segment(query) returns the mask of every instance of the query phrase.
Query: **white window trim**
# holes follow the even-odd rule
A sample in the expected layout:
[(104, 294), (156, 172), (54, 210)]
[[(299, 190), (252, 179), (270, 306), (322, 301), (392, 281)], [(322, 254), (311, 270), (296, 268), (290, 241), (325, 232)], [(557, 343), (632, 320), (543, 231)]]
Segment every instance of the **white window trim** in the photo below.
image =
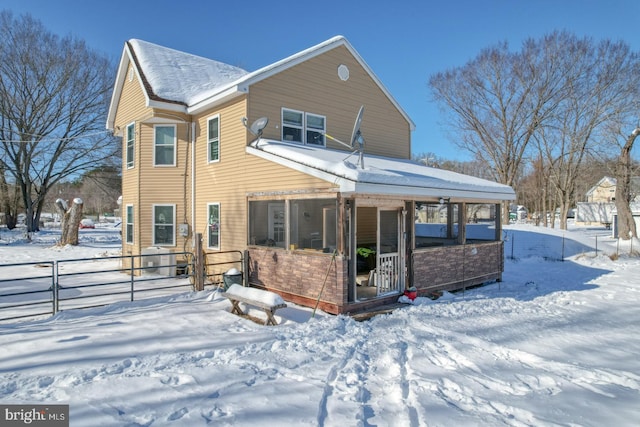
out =
[[(326, 135), (322, 144), (309, 143), (307, 140), (307, 131), (311, 131), (326, 134), (327, 121), (326, 116), (314, 113), (306, 112), (289, 108), (283, 107), (281, 109), (281, 140), (285, 142), (295, 143), (320, 147), (326, 147)], [(287, 111), (302, 114), (302, 126), (300, 127), (293, 125), (284, 123), (284, 112)], [(285, 126), (290, 128), (301, 129), (301, 137), (302, 141), (297, 141), (285, 140), (284, 135), (284, 130)], [(307, 119), (309, 116), (323, 118), (324, 128), (320, 130), (315, 128), (308, 128), (307, 123)]]
[[(152, 204), (152, 221), (151, 219), (152, 226), (152, 241), (154, 246), (171, 247), (175, 247), (177, 239), (176, 238), (176, 204)], [(173, 243), (169, 244), (160, 244), (156, 243), (156, 234), (155, 211), (156, 207), (166, 207), (168, 206), (172, 207), (173, 213), (172, 215), (173, 219), (172, 225), (173, 233), (172, 239)]]
[[(135, 121), (126, 126), (125, 131), (125, 160), (127, 169), (131, 169), (135, 167), (136, 136)], [(131, 160), (129, 157), (129, 128), (133, 128), (133, 138), (132, 143), (133, 147)]]
[[(219, 113), (207, 119), (207, 127), (206, 132), (207, 132), (206, 136), (207, 140), (207, 159), (208, 163), (215, 163), (220, 162), (221, 154), (220, 147), (221, 149), (220, 138), (221, 122)], [(218, 159), (213, 160), (210, 158), (211, 154), (210, 146), (211, 142), (209, 139), (209, 128), (211, 121), (216, 119), (218, 120), (218, 137), (217, 141), (218, 147)]]
[[(176, 167), (177, 145), (177, 127), (175, 124), (171, 125), (163, 124), (154, 124), (153, 155), (153, 167)], [(167, 127), (171, 127), (174, 129), (173, 146), (173, 164), (157, 164), (156, 159), (156, 141), (157, 129), (161, 127), (165, 128)]]
[[(286, 142), (304, 144), (305, 142), (305, 131), (304, 129), (305, 125), (305, 115), (304, 111), (301, 111), (289, 108), (281, 107), (281, 140)], [(296, 126), (289, 124), (285, 125), (284, 120), (284, 111), (288, 111), (301, 114), (302, 116), (302, 122), (301, 127)], [(284, 130), (285, 126), (290, 128), (301, 129), (301, 135), (302, 141), (298, 141), (286, 140), (284, 138)]]
[[(321, 115), (313, 113), (309, 113), (305, 112), (304, 117), (304, 134), (305, 144), (306, 144), (318, 147), (326, 147), (326, 135), (323, 139), (323, 144), (317, 144), (309, 143), (306, 139), (307, 135), (307, 131), (317, 132), (323, 134), (323, 137), (326, 133), (326, 116)], [(315, 128), (307, 128), (307, 117), (310, 116), (317, 117), (323, 119), (324, 128), (320, 130)]]
[[(125, 240), (125, 244), (130, 245), (135, 245), (135, 208), (133, 204), (126, 204), (125, 207), (125, 237), (124, 235)], [(132, 210), (132, 222), (130, 223), (128, 221), (129, 218), (128, 211), (130, 207)], [(129, 224), (133, 225), (132, 226), (131, 236), (129, 236), (128, 227)], [(129, 237), (132, 239), (129, 242)]]
[(218, 208), (218, 245), (216, 246), (212, 246), (209, 240), (210, 235), (207, 231), (207, 249), (220, 250), (221, 242), (221, 229), (220, 225), (221, 221), (221, 211), (220, 202), (212, 202), (207, 204), (207, 213), (206, 211), (207, 219), (207, 228), (209, 225), (209, 211), (211, 206), (217, 206)]

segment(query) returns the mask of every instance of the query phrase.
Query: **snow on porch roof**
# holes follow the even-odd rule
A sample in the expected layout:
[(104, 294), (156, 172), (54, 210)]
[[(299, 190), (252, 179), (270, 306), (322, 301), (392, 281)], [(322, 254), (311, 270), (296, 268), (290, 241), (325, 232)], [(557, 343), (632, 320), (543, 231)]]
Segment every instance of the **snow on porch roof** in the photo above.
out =
[(357, 153), (350, 155), (350, 152), (265, 139), (259, 139), (247, 147), (247, 152), (263, 158), (336, 184), (342, 193), (375, 194), (401, 196), (412, 198), (423, 197), (471, 199), (480, 200), (515, 200), (515, 194), (512, 187), (486, 180), (445, 170), (424, 166), (411, 160), (391, 158), (364, 154), (364, 169), (358, 164), (359, 158)]

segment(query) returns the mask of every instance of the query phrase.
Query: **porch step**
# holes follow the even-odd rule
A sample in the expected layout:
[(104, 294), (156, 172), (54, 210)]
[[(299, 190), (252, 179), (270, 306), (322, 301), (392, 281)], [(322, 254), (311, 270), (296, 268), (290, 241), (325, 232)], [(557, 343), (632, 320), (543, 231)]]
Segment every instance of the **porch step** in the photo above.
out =
[(377, 315), (386, 314), (392, 313), (393, 311), (402, 307), (406, 307), (406, 304), (400, 303), (395, 303), (389, 304), (383, 306), (379, 306), (371, 309), (360, 312), (348, 314), (355, 320), (358, 321), (365, 321), (370, 319)]

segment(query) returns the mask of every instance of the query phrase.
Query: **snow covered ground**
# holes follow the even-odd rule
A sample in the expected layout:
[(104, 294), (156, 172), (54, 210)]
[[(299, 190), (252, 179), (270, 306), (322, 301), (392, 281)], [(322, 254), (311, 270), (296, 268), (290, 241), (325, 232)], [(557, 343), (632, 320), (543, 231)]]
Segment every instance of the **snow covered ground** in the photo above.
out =
[[(51, 318), (0, 324), (0, 403), (69, 404), (71, 426), (300, 426), (637, 426), (640, 422), (640, 258), (627, 256), (632, 249), (611, 239), (603, 229), (575, 229), (565, 232), (522, 225), (505, 227), (505, 276), (503, 282), (444, 296), (435, 302), (423, 297), (392, 313), (362, 323), (343, 316), (331, 316), (291, 304), (277, 312), (279, 326), (267, 328), (229, 313), (230, 303), (213, 291), (189, 293), (91, 309), (66, 311)], [(118, 237), (111, 228), (81, 231), (81, 245), (74, 248), (52, 248), (55, 233), (40, 233), (29, 243), (8, 232), (0, 232), (0, 263), (100, 255), (117, 251)], [(619, 253), (614, 262), (606, 254)], [(597, 236), (598, 254), (593, 252)]]

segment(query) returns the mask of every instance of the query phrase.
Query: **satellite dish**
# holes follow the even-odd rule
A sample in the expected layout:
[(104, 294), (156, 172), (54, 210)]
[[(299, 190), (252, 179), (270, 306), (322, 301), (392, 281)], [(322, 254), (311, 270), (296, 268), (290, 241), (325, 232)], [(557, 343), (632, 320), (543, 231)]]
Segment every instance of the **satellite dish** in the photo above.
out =
[(358, 114), (355, 121), (350, 143), (350, 145), (337, 139), (326, 133), (323, 134), (328, 138), (346, 147), (350, 148), (355, 149), (347, 158), (356, 153), (357, 151), (359, 154), (359, 162), (360, 167), (364, 169), (364, 162), (363, 158), (364, 150), (364, 140), (362, 137), (360, 129), (364, 108), (364, 105), (362, 105), (359, 110)]
[(350, 144), (352, 148), (356, 148), (356, 143), (358, 143), (361, 147), (363, 142), (361, 135), (360, 128), (364, 109), (364, 105), (362, 105), (359, 110), (358, 114), (355, 121), (353, 130), (351, 138)]
[(243, 116), (242, 121), (243, 125), (254, 135), (259, 138), (262, 134), (264, 129), (268, 123), (268, 117), (261, 117), (254, 121), (251, 126), (247, 126), (247, 118)]

